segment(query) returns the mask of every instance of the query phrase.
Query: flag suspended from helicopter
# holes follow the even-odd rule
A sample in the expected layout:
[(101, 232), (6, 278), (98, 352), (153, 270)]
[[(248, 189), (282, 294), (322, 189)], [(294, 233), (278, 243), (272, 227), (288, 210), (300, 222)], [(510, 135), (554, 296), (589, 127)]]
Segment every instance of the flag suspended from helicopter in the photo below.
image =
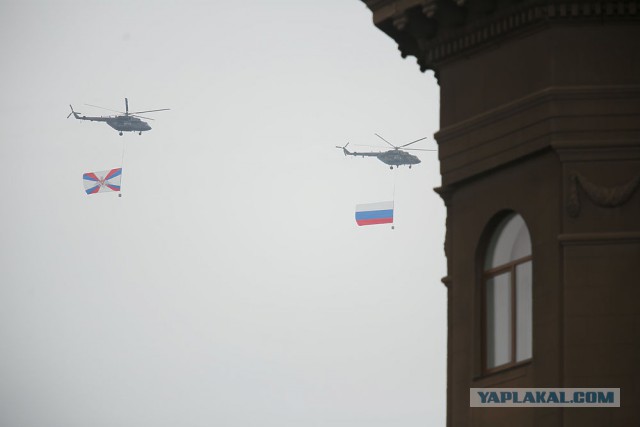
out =
[(393, 201), (387, 201), (385, 202), (380, 202), (356, 205), (355, 219), (358, 225), (359, 226), (381, 224), (393, 223), (394, 203)]
[(83, 181), (85, 190), (88, 195), (104, 192), (120, 192), (121, 188), (122, 168), (115, 168), (115, 169), (93, 172), (88, 172), (83, 174)]

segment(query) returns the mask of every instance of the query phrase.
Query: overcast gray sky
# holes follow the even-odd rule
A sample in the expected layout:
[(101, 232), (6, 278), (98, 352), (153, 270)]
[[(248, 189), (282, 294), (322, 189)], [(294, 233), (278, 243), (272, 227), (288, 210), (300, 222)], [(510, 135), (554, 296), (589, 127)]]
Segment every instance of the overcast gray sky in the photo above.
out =
[[(419, 153), (421, 165), (392, 171), (377, 159), (345, 157), (334, 146), (347, 143), (380, 145), (374, 132), (399, 145), (428, 135), (421, 148), (437, 148), (432, 136), (438, 126), (438, 88), (432, 73), (421, 74), (413, 59), (402, 60), (393, 41), (373, 26), (370, 11), (358, 0), (328, 0), (171, 2), (167, 1), (5, 1), (0, 1), (0, 46), (2, 54), (0, 152), (2, 188), (0, 243), (0, 425), (32, 427), (317, 426), (443, 426), (445, 422), (446, 292), (439, 279), (445, 275), (443, 203), (431, 188), (440, 185), (436, 153)], [(172, 108), (155, 114), (151, 132), (121, 136), (105, 124), (66, 119), (70, 104), (85, 115), (109, 114), (84, 103), (122, 110), (127, 96), (132, 110)], [(396, 198), (395, 226), (356, 227), (354, 205)], [(122, 194), (85, 195), (81, 174), (123, 166)]]

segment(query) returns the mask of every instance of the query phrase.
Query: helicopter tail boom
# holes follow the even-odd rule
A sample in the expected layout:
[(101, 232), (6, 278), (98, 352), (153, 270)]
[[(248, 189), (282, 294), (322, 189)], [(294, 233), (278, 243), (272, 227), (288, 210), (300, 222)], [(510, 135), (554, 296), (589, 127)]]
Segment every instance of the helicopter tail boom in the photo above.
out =
[(336, 146), (336, 148), (342, 149), (345, 156), (349, 156), (376, 157), (381, 153), (377, 152), (350, 152), (346, 147), (350, 144), (348, 143), (344, 146)]

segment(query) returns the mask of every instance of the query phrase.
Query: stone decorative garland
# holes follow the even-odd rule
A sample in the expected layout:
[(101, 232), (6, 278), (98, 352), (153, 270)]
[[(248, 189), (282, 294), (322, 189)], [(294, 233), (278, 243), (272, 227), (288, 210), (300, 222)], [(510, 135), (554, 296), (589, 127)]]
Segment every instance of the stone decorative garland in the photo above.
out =
[(570, 176), (570, 183), (566, 203), (566, 208), (569, 215), (574, 218), (578, 216), (581, 208), (578, 190), (578, 185), (582, 188), (589, 199), (596, 205), (601, 207), (610, 208), (619, 207), (629, 200), (640, 184), (640, 175), (636, 176), (626, 183), (618, 186), (608, 187), (596, 184), (590, 181), (583, 175), (577, 172), (573, 172)]

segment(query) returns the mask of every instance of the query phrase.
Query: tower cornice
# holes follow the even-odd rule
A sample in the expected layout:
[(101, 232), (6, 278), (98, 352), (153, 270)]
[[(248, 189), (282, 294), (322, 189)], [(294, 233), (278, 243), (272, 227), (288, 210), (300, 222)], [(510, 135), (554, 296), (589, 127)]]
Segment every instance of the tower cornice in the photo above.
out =
[(463, 0), (362, 0), (373, 13), (373, 21), (376, 26), (396, 41), (402, 57), (415, 56), (421, 71), (433, 70), (438, 74), (440, 65), (461, 55), (469, 54), (488, 45), (555, 23), (565, 23), (572, 24), (592, 22), (617, 21), (621, 22), (640, 21), (640, 1), (560, 1), (524, 0), (509, 2), (494, 0), (467, 1)]

